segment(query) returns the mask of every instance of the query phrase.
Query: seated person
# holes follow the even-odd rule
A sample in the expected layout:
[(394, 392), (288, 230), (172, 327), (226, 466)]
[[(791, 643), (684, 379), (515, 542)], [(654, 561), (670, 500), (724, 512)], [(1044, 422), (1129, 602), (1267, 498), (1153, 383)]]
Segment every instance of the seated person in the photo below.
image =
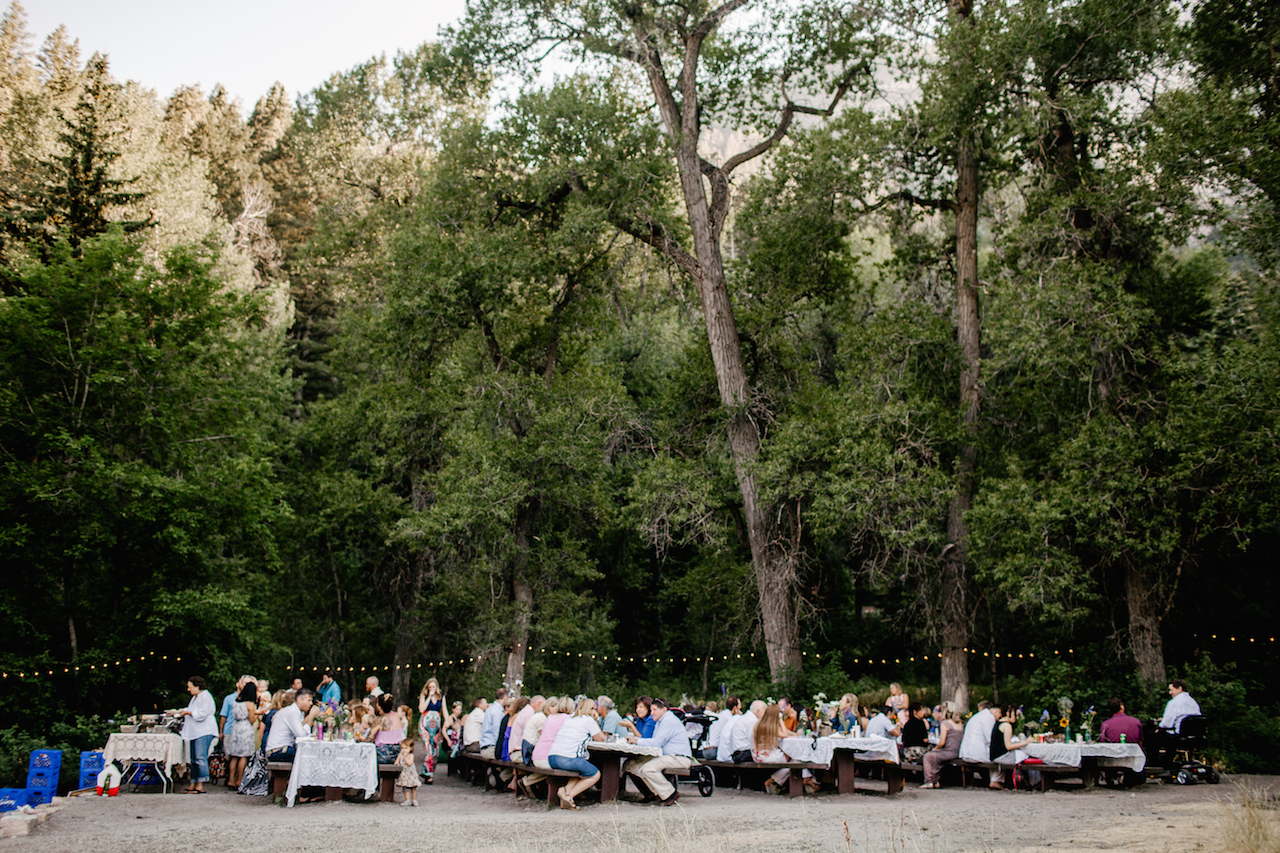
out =
[(787, 729), (789, 733), (793, 733), (797, 731), (798, 721), (798, 714), (787, 697), (782, 697), (778, 703), (778, 707), (783, 726)]
[(587, 697), (577, 700), (572, 713), (559, 727), (548, 754), (548, 762), (553, 769), (578, 773), (579, 777), (558, 790), (561, 808), (575, 810), (579, 808), (573, 800), (576, 796), (590, 787), (599, 779), (600, 770), (585, 757), (585, 743), (589, 740), (604, 741), (608, 739), (600, 729), (595, 701)]
[(1105, 743), (1117, 743), (1124, 742), (1141, 744), (1143, 739), (1141, 721), (1131, 716), (1127, 715), (1125, 706), (1119, 698), (1111, 698), (1108, 704), (1112, 716), (1102, 723), (1100, 733), (1101, 741)]
[(868, 721), (866, 732), (867, 737), (876, 736), (885, 738), (896, 739), (901, 733), (901, 727), (897, 725), (887, 715), (893, 713), (893, 708), (886, 706)]
[(840, 699), (834, 723), (841, 733), (850, 734), (856, 726), (865, 730), (865, 721), (859, 715), (859, 704), (857, 695), (852, 693), (846, 693)]
[(687, 775), (692, 763), (692, 752), (688, 735), (674, 713), (670, 712), (665, 700), (659, 698), (652, 701), (649, 712), (655, 721), (654, 735), (649, 738), (628, 737), (629, 742), (658, 747), (662, 750), (662, 756), (646, 756), (629, 759), (624, 765), (623, 772), (634, 774), (664, 806), (670, 806), (676, 802), (678, 795), (674, 787), (664, 774), (671, 771)]
[(635, 720), (624, 719), (619, 723), (630, 730), (633, 736), (640, 737), (650, 737), (656, 724), (651, 715), (651, 697), (641, 696), (636, 699)]
[(602, 695), (597, 698), (597, 708), (599, 713), (603, 715), (601, 726), (602, 731), (607, 735), (625, 736), (627, 730), (622, 724), (622, 718), (616, 709), (613, 701), (609, 696)]
[(292, 762), (296, 753), (296, 739), (306, 734), (305, 726), (318, 714), (318, 706), (313, 705), (314, 695), (311, 690), (305, 688), (296, 692), (293, 703), (284, 708), (274, 715), (265, 749), (268, 761), (285, 762)]
[(987, 701), (983, 699), (978, 706), (979, 710), (973, 714), (964, 727), (959, 752), (959, 758), (964, 761), (975, 763), (986, 763), (990, 761), (989, 757), (993, 732), (1000, 714), (1000, 709), (991, 707)]
[(731, 721), (722, 734), (717, 754), (717, 760), (726, 762), (745, 763), (753, 761), (754, 736), (756, 727), (767, 706), (765, 702), (757, 699), (752, 702), (748, 711)]
[(909, 762), (920, 762), (928, 749), (928, 727), (924, 720), (931, 711), (919, 702), (912, 702), (908, 707), (908, 721), (901, 726), (902, 736), (903, 758)]
[[(766, 706), (753, 732), (752, 758), (757, 764), (787, 763), (790, 759), (781, 748), (781, 740), (792, 734), (782, 721), (781, 710), (778, 704), (771, 704)], [(789, 784), (790, 770), (785, 768), (773, 773), (766, 782), (766, 791), (770, 793), (781, 793), (784, 785)], [(812, 772), (806, 769), (803, 773), (804, 785), (812, 791), (818, 790), (818, 783), (812, 777)]]
[[(1014, 735), (1012, 729), (1013, 725), (1016, 721), (1016, 708), (1012, 705), (1003, 705), (994, 709), (998, 714), (996, 727), (992, 734), (989, 760), (993, 762), (998, 758), (1006, 753), (1022, 748), (1032, 742), (1031, 738), (1018, 739)], [(996, 789), (1004, 788), (999, 776), (994, 770), (989, 787)]]
[(1186, 683), (1180, 679), (1176, 679), (1169, 683), (1168, 691), (1170, 696), (1159, 724), (1160, 729), (1170, 733), (1179, 733), (1181, 722), (1185, 717), (1202, 715), (1199, 704), (1186, 692)]
[(464, 753), (480, 753), (480, 747), (479, 742), (488, 705), (487, 699), (480, 697), (473, 702), (473, 709), (465, 719), (462, 731), (461, 739)]
[(959, 757), (963, 728), (960, 724), (960, 715), (952, 709), (951, 703), (947, 703), (940, 715), (940, 736), (937, 746), (923, 756), (924, 782), (920, 787), (924, 789), (940, 788), (941, 768), (945, 763)]

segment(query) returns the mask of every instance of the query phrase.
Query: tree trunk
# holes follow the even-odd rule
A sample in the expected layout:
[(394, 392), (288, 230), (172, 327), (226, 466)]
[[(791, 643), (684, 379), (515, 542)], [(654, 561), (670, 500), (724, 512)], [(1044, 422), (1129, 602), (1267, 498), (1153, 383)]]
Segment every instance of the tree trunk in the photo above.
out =
[(1130, 643), (1137, 664), (1139, 678), (1145, 683), (1162, 683), (1167, 679), (1160, 628), (1161, 616), (1154, 600), (1154, 593), (1150, 585), (1150, 579), (1140, 566), (1131, 562), (1126, 567), (1125, 585), (1129, 617)]
[(773, 515), (760, 501), (754, 467), (762, 439), (757, 423), (749, 413), (750, 396), (738, 332), (725, 277), (718, 236), (707, 201), (696, 144), (697, 132), (683, 136), (676, 152), (683, 192), (700, 273), (694, 276), (699, 295), (721, 402), (733, 413), (727, 429), (737, 479), (743, 502), (743, 511), (760, 602), (762, 626), (771, 678), (775, 683), (800, 676), (802, 669), (794, 594), (795, 564), (781, 548)]
[(942, 671), (942, 697), (955, 700), (964, 711), (969, 707), (967, 654), (962, 650), (968, 645), (970, 616), (967, 603), (967, 550), (969, 531), (965, 517), (972, 504), (977, 456), (977, 430), (981, 399), (980, 378), (980, 325), (977, 284), (977, 210), (979, 185), (976, 153), (972, 141), (964, 140), (957, 153), (956, 243), (957, 261), (957, 333), (961, 352), (960, 395), (963, 437), (956, 469), (956, 490), (949, 507), (947, 533), (948, 544), (943, 558), (940, 612), (943, 622), (944, 649)]
[(528, 577), (529, 556), (532, 539), (534, 508), (528, 507), (520, 510), (516, 520), (514, 536), (516, 550), (512, 576), (512, 593), (515, 606), (505, 678), (506, 683), (511, 686), (523, 681), (533, 602), (533, 589)]

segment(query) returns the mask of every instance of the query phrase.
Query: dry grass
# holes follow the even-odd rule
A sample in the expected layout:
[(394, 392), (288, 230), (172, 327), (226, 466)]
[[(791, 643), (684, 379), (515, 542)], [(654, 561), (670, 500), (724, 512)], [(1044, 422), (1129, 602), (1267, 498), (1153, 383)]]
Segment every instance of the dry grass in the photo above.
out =
[(1221, 832), (1225, 850), (1235, 853), (1280, 853), (1280, 816), (1277, 812), (1277, 803), (1261, 789), (1240, 784), (1234, 793), (1225, 799), (1218, 801), (1218, 824)]

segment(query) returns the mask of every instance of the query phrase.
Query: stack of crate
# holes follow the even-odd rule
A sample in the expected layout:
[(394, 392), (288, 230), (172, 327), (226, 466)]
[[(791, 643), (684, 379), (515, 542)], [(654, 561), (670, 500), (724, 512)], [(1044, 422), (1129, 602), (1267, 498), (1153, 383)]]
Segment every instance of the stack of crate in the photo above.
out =
[(49, 803), (56, 794), (61, 767), (62, 755), (61, 750), (37, 749), (31, 753), (26, 789), (28, 797), (28, 803), (33, 806)]
[(104, 766), (103, 751), (83, 751), (80, 755), (80, 771), (78, 785), (79, 789), (95, 787), (97, 782), (97, 778)]

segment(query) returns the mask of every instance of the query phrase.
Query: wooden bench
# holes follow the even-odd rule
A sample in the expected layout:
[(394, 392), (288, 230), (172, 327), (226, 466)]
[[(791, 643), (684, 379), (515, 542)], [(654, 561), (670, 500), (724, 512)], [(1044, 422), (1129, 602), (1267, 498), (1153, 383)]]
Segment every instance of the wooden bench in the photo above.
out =
[[(292, 762), (268, 762), (267, 767), (270, 777), (270, 794), (273, 799), (286, 794), (293, 767)], [(401, 768), (394, 764), (379, 764), (378, 774), (380, 802), (393, 802), (395, 797), (395, 784)], [(332, 787), (325, 787), (325, 801), (334, 801), (343, 799), (345, 789)]]
[[(548, 808), (559, 806), (559, 790), (569, 781), (580, 778), (580, 774), (570, 771), (551, 769), (541, 769), (518, 762), (508, 762), (517, 780), (524, 776), (535, 774), (545, 777), (545, 782), (547, 786), (547, 795), (546, 799)], [(521, 786), (518, 782), (515, 793), (518, 800), (522, 793)], [(532, 795), (532, 791), (528, 792)]]
[(768, 776), (781, 769), (789, 769), (787, 793), (791, 799), (803, 795), (803, 771), (807, 769), (823, 771), (828, 769), (828, 765), (808, 762), (763, 763), (751, 762), (734, 763), (703, 759), (699, 762), (704, 766), (722, 771), (731, 771), (739, 774), (743, 771), (757, 772), (766, 771)]

